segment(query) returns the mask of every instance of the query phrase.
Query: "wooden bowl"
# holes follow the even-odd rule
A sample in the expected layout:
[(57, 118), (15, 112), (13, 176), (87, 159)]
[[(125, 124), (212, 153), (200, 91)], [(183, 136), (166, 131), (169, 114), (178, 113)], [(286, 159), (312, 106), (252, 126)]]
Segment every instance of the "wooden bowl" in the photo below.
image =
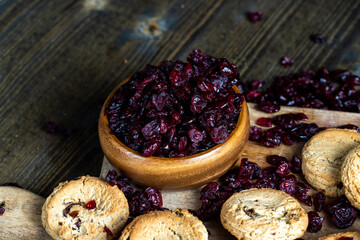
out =
[(145, 157), (125, 145), (112, 134), (108, 124), (108, 120), (104, 112), (110, 101), (115, 93), (123, 84), (129, 80), (128, 78), (117, 86), (110, 94), (107, 98), (101, 110), (98, 127), (99, 127), (99, 137), (101, 146), (106, 157), (110, 162), (114, 166), (120, 170), (127, 176), (139, 184), (164, 189), (181, 189), (199, 186), (216, 179), (229, 170), (238, 159), (241, 152), (248, 139), (249, 131), (249, 114), (247, 105), (245, 101), (242, 105), (243, 109), (240, 113), (236, 128), (231, 133), (225, 142), (217, 145), (206, 151), (186, 157), (176, 158)]

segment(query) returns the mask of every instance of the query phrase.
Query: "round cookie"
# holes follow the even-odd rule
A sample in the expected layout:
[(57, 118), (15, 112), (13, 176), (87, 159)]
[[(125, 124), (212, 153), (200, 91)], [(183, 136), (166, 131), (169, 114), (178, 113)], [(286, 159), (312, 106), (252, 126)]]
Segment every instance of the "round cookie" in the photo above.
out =
[(46, 200), (42, 209), (42, 223), (49, 235), (54, 239), (78, 239), (76, 240), (113, 239), (119, 233), (127, 221), (129, 214), (129, 208), (127, 200), (122, 191), (116, 186), (112, 186), (105, 181), (96, 177), (84, 176), (79, 179), (67, 182), (60, 183)]
[(163, 211), (153, 211), (135, 218), (123, 231), (119, 240), (131, 240), (148, 239), (169, 240), (173, 239), (176, 240), (180, 239), (185, 240), (204, 240), (208, 239), (208, 234), (207, 230), (201, 221), (186, 210), (178, 209), (174, 211), (169, 210)]
[(319, 238), (319, 240), (337, 240), (341, 238), (342, 237), (353, 237), (353, 240), (360, 240), (360, 233), (358, 232), (348, 232), (344, 233), (339, 233), (333, 234), (323, 237)]
[(344, 186), (346, 196), (353, 206), (357, 208), (358, 209), (360, 209), (360, 144), (359, 146), (351, 150), (345, 157), (344, 164), (343, 162), (341, 173), (341, 180)]
[(343, 163), (345, 155), (353, 148), (360, 145), (360, 134), (354, 130), (342, 129), (337, 129), (329, 129), (322, 131), (311, 138), (304, 146), (302, 152), (302, 170), (306, 180), (315, 188), (319, 191), (323, 192), (327, 197), (338, 197), (344, 194), (344, 189), (341, 183), (341, 167)]
[(257, 240), (259, 239), (274, 240), (294, 239), (302, 237), (307, 228), (308, 224), (308, 217), (306, 212), (301, 206), (298, 201), (281, 190), (267, 189), (249, 189), (234, 194), (223, 204), (221, 211), (221, 223), (229, 232), (240, 240)]

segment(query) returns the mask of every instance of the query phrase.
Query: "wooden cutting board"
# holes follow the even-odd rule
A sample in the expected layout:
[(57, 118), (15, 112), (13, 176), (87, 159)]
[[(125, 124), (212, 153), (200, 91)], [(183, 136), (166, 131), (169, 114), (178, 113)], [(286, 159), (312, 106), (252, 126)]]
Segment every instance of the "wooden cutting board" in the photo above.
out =
[[(17, 239), (28, 240), (32, 239), (43, 240), (51, 239), (46, 233), (41, 224), (41, 208), (44, 202), (44, 198), (20, 188), (10, 187), (0, 187), (0, 203), (5, 202), (5, 213), (0, 218), (0, 239), (13, 240)], [(309, 118), (308, 122), (314, 122), (323, 127), (334, 127), (350, 123), (356, 125), (360, 125), (360, 114), (320, 110), (289, 107), (282, 107), (280, 112), (273, 114), (268, 114), (255, 110), (255, 105), (250, 103), (249, 106), (251, 125), (254, 125), (257, 118), (262, 117), (273, 117), (280, 114), (302, 112), (306, 114)], [(290, 158), (295, 154), (300, 154), (303, 143), (298, 143), (292, 146), (288, 146), (282, 145), (277, 148), (267, 148), (253, 142), (248, 142), (243, 153), (239, 158), (246, 157), (251, 161), (257, 162), (261, 167), (268, 166), (265, 160), (267, 155), (276, 154)], [(185, 208), (198, 209), (200, 206), (200, 193), (201, 187), (196, 189), (176, 191), (162, 190), (164, 206), (170, 209)], [(328, 221), (326, 217), (322, 230), (317, 233), (310, 233), (306, 232), (303, 238), (306, 240), (314, 240), (326, 235), (333, 233), (360, 230), (360, 219), (358, 218), (352, 227), (343, 230), (338, 229)], [(210, 221), (205, 223), (211, 234), (209, 238), (211, 240), (236, 239), (223, 229), (219, 221)], [(100, 177), (106, 176), (107, 171), (113, 168), (105, 158), (104, 159)], [(313, 210), (313, 207), (303, 206), (308, 211)], [(320, 216), (326, 216), (323, 211)], [(303, 180), (302, 176), (297, 177)], [(240, 165), (238, 161), (235, 165)]]
[[(274, 117), (274, 116), (286, 113), (296, 113), (300, 112), (305, 113), (310, 120), (304, 121), (309, 123), (313, 122), (317, 123), (320, 127), (334, 127), (351, 123), (360, 126), (360, 114), (354, 113), (349, 113), (334, 111), (312, 109), (292, 107), (281, 107), (281, 109), (278, 113), (272, 114), (268, 114), (256, 110), (255, 104), (249, 103), (250, 121), (250, 125), (255, 125), (256, 118), (265, 117)], [(292, 146), (286, 146), (282, 144), (276, 148), (267, 148), (257, 143), (249, 141), (245, 146), (243, 154), (239, 156), (239, 160), (244, 157), (259, 164), (262, 168), (270, 165), (266, 163), (266, 156), (275, 154), (287, 157), (289, 160), (295, 154), (300, 155), (304, 143), (297, 143)], [(200, 197), (200, 192), (201, 188), (186, 190), (175, 191), (177, 190), (161, 190), (165, 207), (170, 209), (183, 208), (197, 209), (201, 206)], [(360, 230), (360, 218), (357, 219), (354, 225), (346, 229), (337, 229), (328, 219), (325, 212), (323, 211), (319, 214), (327, 219), (325, 220), (321, 231), (317, 233), (312, 233), (306, 232), (303, 238), (306, 240), (314, 240), (332, 233)], [(208, 238), (212, 240), (236, 239), (224, 229), (219, 221), (211, 221), (204, 223), (212, 235)], [(113, 169), (110, 163), (104, 158), (101, 174), (101, 177), (105, 177), (108, 170)], [(302, 205), (307, 211), (312, 211), (313, 207)], [(298, 179), (305, 182), (305, 181), (302, 175), (297, 175)], [(316, 193), (316, 191), (312, 189), (310, 192), (311, 194)], [(235, 165), (240, 165), (240, 160)]]

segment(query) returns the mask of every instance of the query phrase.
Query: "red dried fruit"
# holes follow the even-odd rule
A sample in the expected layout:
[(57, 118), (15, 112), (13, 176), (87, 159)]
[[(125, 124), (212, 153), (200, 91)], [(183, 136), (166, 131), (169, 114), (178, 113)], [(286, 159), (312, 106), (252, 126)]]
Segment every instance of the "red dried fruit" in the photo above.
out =
[(284, 177), (288, 175), (289, 174), (290, 174), (291, 163), (289, 162), (285, 162), (281, 164), (280, 164), (277, 169), (276, 172), (279, 177)]
[(1, 216), (5, 213), (5, 209), (2, 205), (0, 208), (0, 216)]
[(291, 171), (295, 173), (301, 173), (302, 171), (301, 166), (302, 162), (300, 158), (295, 155), (292, 157), (291, 164)]
[(339, 240), (353, 240), (353, 237), (347, 237), (343, 236), (339, 238), (337, 239)]
[(257, 107), (258, 109), (267, 113), (274, 113), (279, 111), (280, 110), (280, 106), (276, 104), (268, 102), (262, 102), (257, 105)]
[(91, 210), (96, 208), (96, 204), (95, 200), (90, 200), (92, 201), (87, 202), (85, 206), (84, 205), (85, 209)]
[(187, 64), (181, 61), (163, 61), (159, 67), (149, 65), (142, 71), (134, 74), (130, 80), (119, 88), (106, 108), (105, 113), (108, 119), (111, 131), (119, 140), (132, 149), (146, 156), (175, 157), (181, 157), (191, 155), (209, 149), (217, 144), (225, 142), (232, 130), (236, 128), (238, 118), (244, 98), (241, 94), (235, 93), (233, 85), (238, 86), (243, 93), (244, 85), (241, 81), (235, 65), (223, 58), (216, 58), (206, 55), (199, 50), (195, 50), (189, 55)]
[(163, 204), (161, 192), (157, 189), (156, 189), (149, 187), (144, 190), (140, 192), (141, 191), (136, 191), (128, 200), (129, 205), (130, 215), (134, 217), (143, 214), (147, 213), (154, 210), (158, 210), (162, 208), (162, 204)]
[(264, 118), (260, 118), (256, 120), (256, 124), (260, 126), (267, 127), (271, 127), (272, 125), (272, 119), (270, 118), (266, 118), (262, 117)]
[(320, 217), (318, 213), (314, 211), (312, 211), (308, 212), (308, 214), (309, 222), (307, 230), (308, 231), (312, 233), (315, 233), (320, 231), (321, 230), (324, 219), (325, 218)]
[(326, 197), (325, 196), (323, 193), (320, 192), (313, 195), (313, 202), (315, 211), (320, 212), (325, 206)]
[(286, 158), (278, 155), (271, 155), (267, 156), (266, 160), (269, 164), (273, 165), (278, 166), (286, 162), (288, 162)]
[(275, 127), (273, 128), (271, 128), (263, 132), (263, 134), (261, 142), (264, 146), (273, 148), (274, 147), (279, 146), (281, 143), (281, 139), (282, 129)]
[(283, 68), (288, 68), (288, 67), (292, 66), (293, 62), (293, 59), (290, 57), (285, 57), (281, 58), (280, 62), (281, 66), (285, 67)]
[(355, 221), (357, 217), (357, 213), (355, 209), (352, 207), (348, 207), (346, 208), (340, 208), (336, 210), (332, 216), (332, 221), (337, 227), (343, 229), (352, 226)]
[(310, 38), (313, 42), (318, 43), (324, 43), (326, 42), (326, 38), (319, 34), (314, 34), (310, 36)]
[(104, 232), (106, 232), (108, 236), (109, 235), (111, 237), (113, 237), (113, 234), (111, 230), (106, 226), (104, 226)]
[(251, 89), (255, 90), (259, 89), (263, 87), (265, 83), (265, 81), (260, 79), (258, 79), (252, 82), (251, 83)]
[(250, 127), (249, 140), (253, 141), (260, 142), (262, 138), (262, 129), (256, 126), (252, 126)]
[(279, 190), (281, 190), (288, 194), (292, 196), (295, 194), (296, 190), (296, 180), (295, 180), (291, 178), (289, 179), (285, 179), (280, 182), (279, 186)]
[(250, 11), (252, 12), (248, 12), (247, 15), (249, 20), (253, 23), (257, 22), (262, 20), (263, 15), (262, 11)]

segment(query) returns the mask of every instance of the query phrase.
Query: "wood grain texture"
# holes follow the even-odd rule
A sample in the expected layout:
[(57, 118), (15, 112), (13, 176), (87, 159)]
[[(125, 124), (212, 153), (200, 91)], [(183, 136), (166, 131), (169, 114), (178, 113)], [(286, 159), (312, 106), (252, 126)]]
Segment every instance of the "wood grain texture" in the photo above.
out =
[(46, 232), (42, 225), (41, 216), (42, 207), (45, 201), (45, 199), (29, 191), (16, 187), (2, 186), (0, 189), (0, 203), (4, 203), (5, 213), (0, 218), (0, 239), (13, 240), (48, 240), (52, 239)]
[[(0, 5), (0, 86), (0, 184), (6, 182), (16, 182), (28, 189), (43, 196), (48, 195), (58, 182), (71, 179), (84, 174), (98, 175), (102, 160), (102, 154), (97, 134), (97, 122), (101, 104), (113, 88), (123, 79), (144, 67), (146, 63), (158, 64), (162, 59), (185, 59), (188, 52), (196, 48), (219, 57), (226, 57), (237, 65), (244, 81), (248, 82), (257, 78), (264, 78), (269, 85), (274, 76), (294, 72), (302, 69), (326, 66), (333, 69), (339, 67), (348, 68), (360, 74), (360, 9), (358, 0), (332, 0), (302, 1), (290, 0), (254, 1), (250, 0), (236, 1), (209, 0), (205, 1), (177, 0), (173, 1), (117, 0), (68, 0), (56, 1), (34, 0), (1, 0)], [(50, 120), (73, 129), (73, 133), (68, 137), (46, 134), (41, 127)], [(265, 13), (263, 21), (253, 24), (245, 18), (248, 10), (261, 10)], [(294, 66), (286, 70), (278, 64), (279, 58), (285, 55), (294, 57)], [(309, 34), (321, 33), (329, 40), (324, 44), (314, 44), (309, 39)]]
[[(275, 115), (287, 113), (293, 113), (304, 112), (309, 118), (308, 122), (317, 122), (320, 127), (334, 127), (350, 123), (360, 125), (360, 121), (359, 114), (353, 113), (347, 113), (332, 111), (309, 109), (289, 107), (282, 107), (278, 113), (274, 114), (268, 114), (270, 118)], [(276, 148), (267, 148), (256, 143), (249, 141), (245, 146), (244, 153), (239, 156), (239, 160), (244, 157), (246, 157), (251, 161), (258, 163), (262, 167), (266, 167), (270, 165), (266, 162), (266, 155), (275, 154), (287, 157), (289, 160), (295, 154), (300, 155), (304, 143), (297, 143), (296, 145), (290, 146), (281, 145)], [(182, 208), (198, 209), (201, 204), (200, 199), (200, 187), (195, 189), (178, 191), (172, 190), (162, 190), (164, 207), (171, 209)], [(323, 211), (319, 214), (325, 218), (325, 220), (321, 231), (317, 233), (312, 233), (306, 232), (303, 238), (307, 240), (316, 240), (320, 237), (339, 232), (355, 231), (360, 229), (360, 217), (355, 221), (354, 225), (349, 228), (341, 230), (337, 228), (329, 221), (329, 217)], [(205, 223), (206, 226), (211, 234), (209, 238), (211, 240), (236, 239), (229, 234), (221, 225), (220, 221), (210, 221)], [(253, 126), (257, 118), (266, 115), (262, 112), (256, 110), (254, 104), (249, 104), (250, 122)], [(105, 177), (108, 171), (113, 168), (105, 157), (100, 177)], [(309, 207), (302, 204), (302, 205), (306, 211), (313, 211), (313, 207)], [(298, 179), (305, 181), (302, 175), (297, 174)], [(315, 189), (311, 189), (310, 194), (316, 193)], [(240, 165), (240, 160), (235, 165)]]

